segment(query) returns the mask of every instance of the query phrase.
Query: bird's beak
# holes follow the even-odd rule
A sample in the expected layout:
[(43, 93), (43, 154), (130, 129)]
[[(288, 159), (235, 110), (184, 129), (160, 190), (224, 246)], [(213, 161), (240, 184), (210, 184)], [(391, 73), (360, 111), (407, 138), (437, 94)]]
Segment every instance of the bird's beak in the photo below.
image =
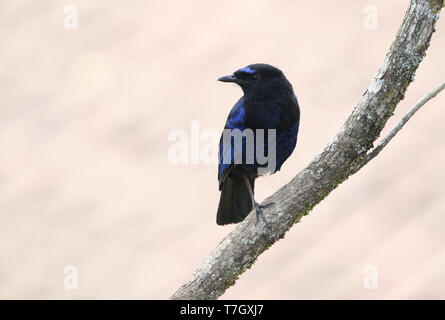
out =
[(227, 75), (229, 76), (224, 76), (219, 78), (218, 81), (225, 82), (233, 82), (238, 83), (239, 81), (240, 80), (233, 75)]

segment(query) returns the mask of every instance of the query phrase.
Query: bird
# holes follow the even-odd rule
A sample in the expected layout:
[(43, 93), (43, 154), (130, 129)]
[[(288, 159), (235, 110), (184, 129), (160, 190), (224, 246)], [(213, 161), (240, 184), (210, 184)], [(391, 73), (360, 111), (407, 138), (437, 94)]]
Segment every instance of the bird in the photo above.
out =
[[(237, 84), (243, 90), (243, 95), (235, 104), (229, 113), (219, 143), (218, 168), (218, 179), (220, 195), (216, 221), (219, 226), (243, 221), (250, 211), (254, 208), (256, 215), (256, 225), (260, 216), (270, 230), (270, 225), (263, 212), (263, 208), (276, 204), (272, 202), (261, 206), (255, 199), (254, 194), (255, 180), (260, 176), (277, 172), (295, 149), (300, 123), (300, 107), (292, 86), (281, 70), (271, 65), (263, 63), (255, 63), (239, 69), (230, 75), (220, 77), (218, 81)], [(275, 157), (267, 158), (267, 163), (261, 162), (258, 156), (258, 150), (262, 150), (264, 155), (275, 152)], [(250, 146), (252, 142), (248, 134), (242, 135), (240, 140), (228, 134), (232, 132), (252, 133), (254, 147)], [(257, 139), (262, 131), (263, 140)], [(270, 132), (275, 132), (275, 140), (269, 140), (274, 135)]]

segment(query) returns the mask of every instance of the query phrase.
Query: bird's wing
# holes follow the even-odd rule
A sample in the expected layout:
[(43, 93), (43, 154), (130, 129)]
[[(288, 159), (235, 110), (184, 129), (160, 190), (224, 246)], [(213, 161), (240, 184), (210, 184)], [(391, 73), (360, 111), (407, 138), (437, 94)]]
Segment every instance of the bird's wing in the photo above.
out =
[[(223, 141), (223, 134), (220, 139), (219, 148), (219, 155), (218, 178), (220, 189), (221, 189), (222, 184), (233, 166), (235, 157), (236, 157), (233, 142), (233, 138), (231, 139), (232, 141)], [(243, 98), (240, 98), (234, 106), (230, 112), (225, 125), (224, 129), (231, 129), (229, 130), (238, 129), (242, 131), (246, 128), (245, 127), (244, 117), (245, 111), (243, 102)]]

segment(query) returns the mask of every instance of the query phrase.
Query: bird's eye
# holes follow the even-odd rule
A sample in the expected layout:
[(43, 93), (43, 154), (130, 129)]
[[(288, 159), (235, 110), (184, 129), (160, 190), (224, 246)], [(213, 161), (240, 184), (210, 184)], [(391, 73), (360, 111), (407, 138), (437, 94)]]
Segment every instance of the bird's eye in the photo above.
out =
[(259, 77), (256, 73), (244, 72), (238, 72), (234, 74), (239, 78), (245, 80), (255, 80), (259, 79)]

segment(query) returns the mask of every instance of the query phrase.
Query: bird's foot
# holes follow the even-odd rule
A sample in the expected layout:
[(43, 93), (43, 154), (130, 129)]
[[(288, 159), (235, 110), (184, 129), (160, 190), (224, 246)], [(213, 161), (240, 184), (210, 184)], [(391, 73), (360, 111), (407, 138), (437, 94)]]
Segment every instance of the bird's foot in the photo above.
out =
[(261, 217), (266, 226), (269, 230), (272, 230), (271, 226), (269, 222), (265, 216), (262, 209), (276, 204), (274, 202), (270, 202), (264, 205), (261, 205), (256, 202), (255, 201), (254, 208), (256, 215), (256, 222), (255, 224), (257, 225), (259, 221), (259, 217)]

